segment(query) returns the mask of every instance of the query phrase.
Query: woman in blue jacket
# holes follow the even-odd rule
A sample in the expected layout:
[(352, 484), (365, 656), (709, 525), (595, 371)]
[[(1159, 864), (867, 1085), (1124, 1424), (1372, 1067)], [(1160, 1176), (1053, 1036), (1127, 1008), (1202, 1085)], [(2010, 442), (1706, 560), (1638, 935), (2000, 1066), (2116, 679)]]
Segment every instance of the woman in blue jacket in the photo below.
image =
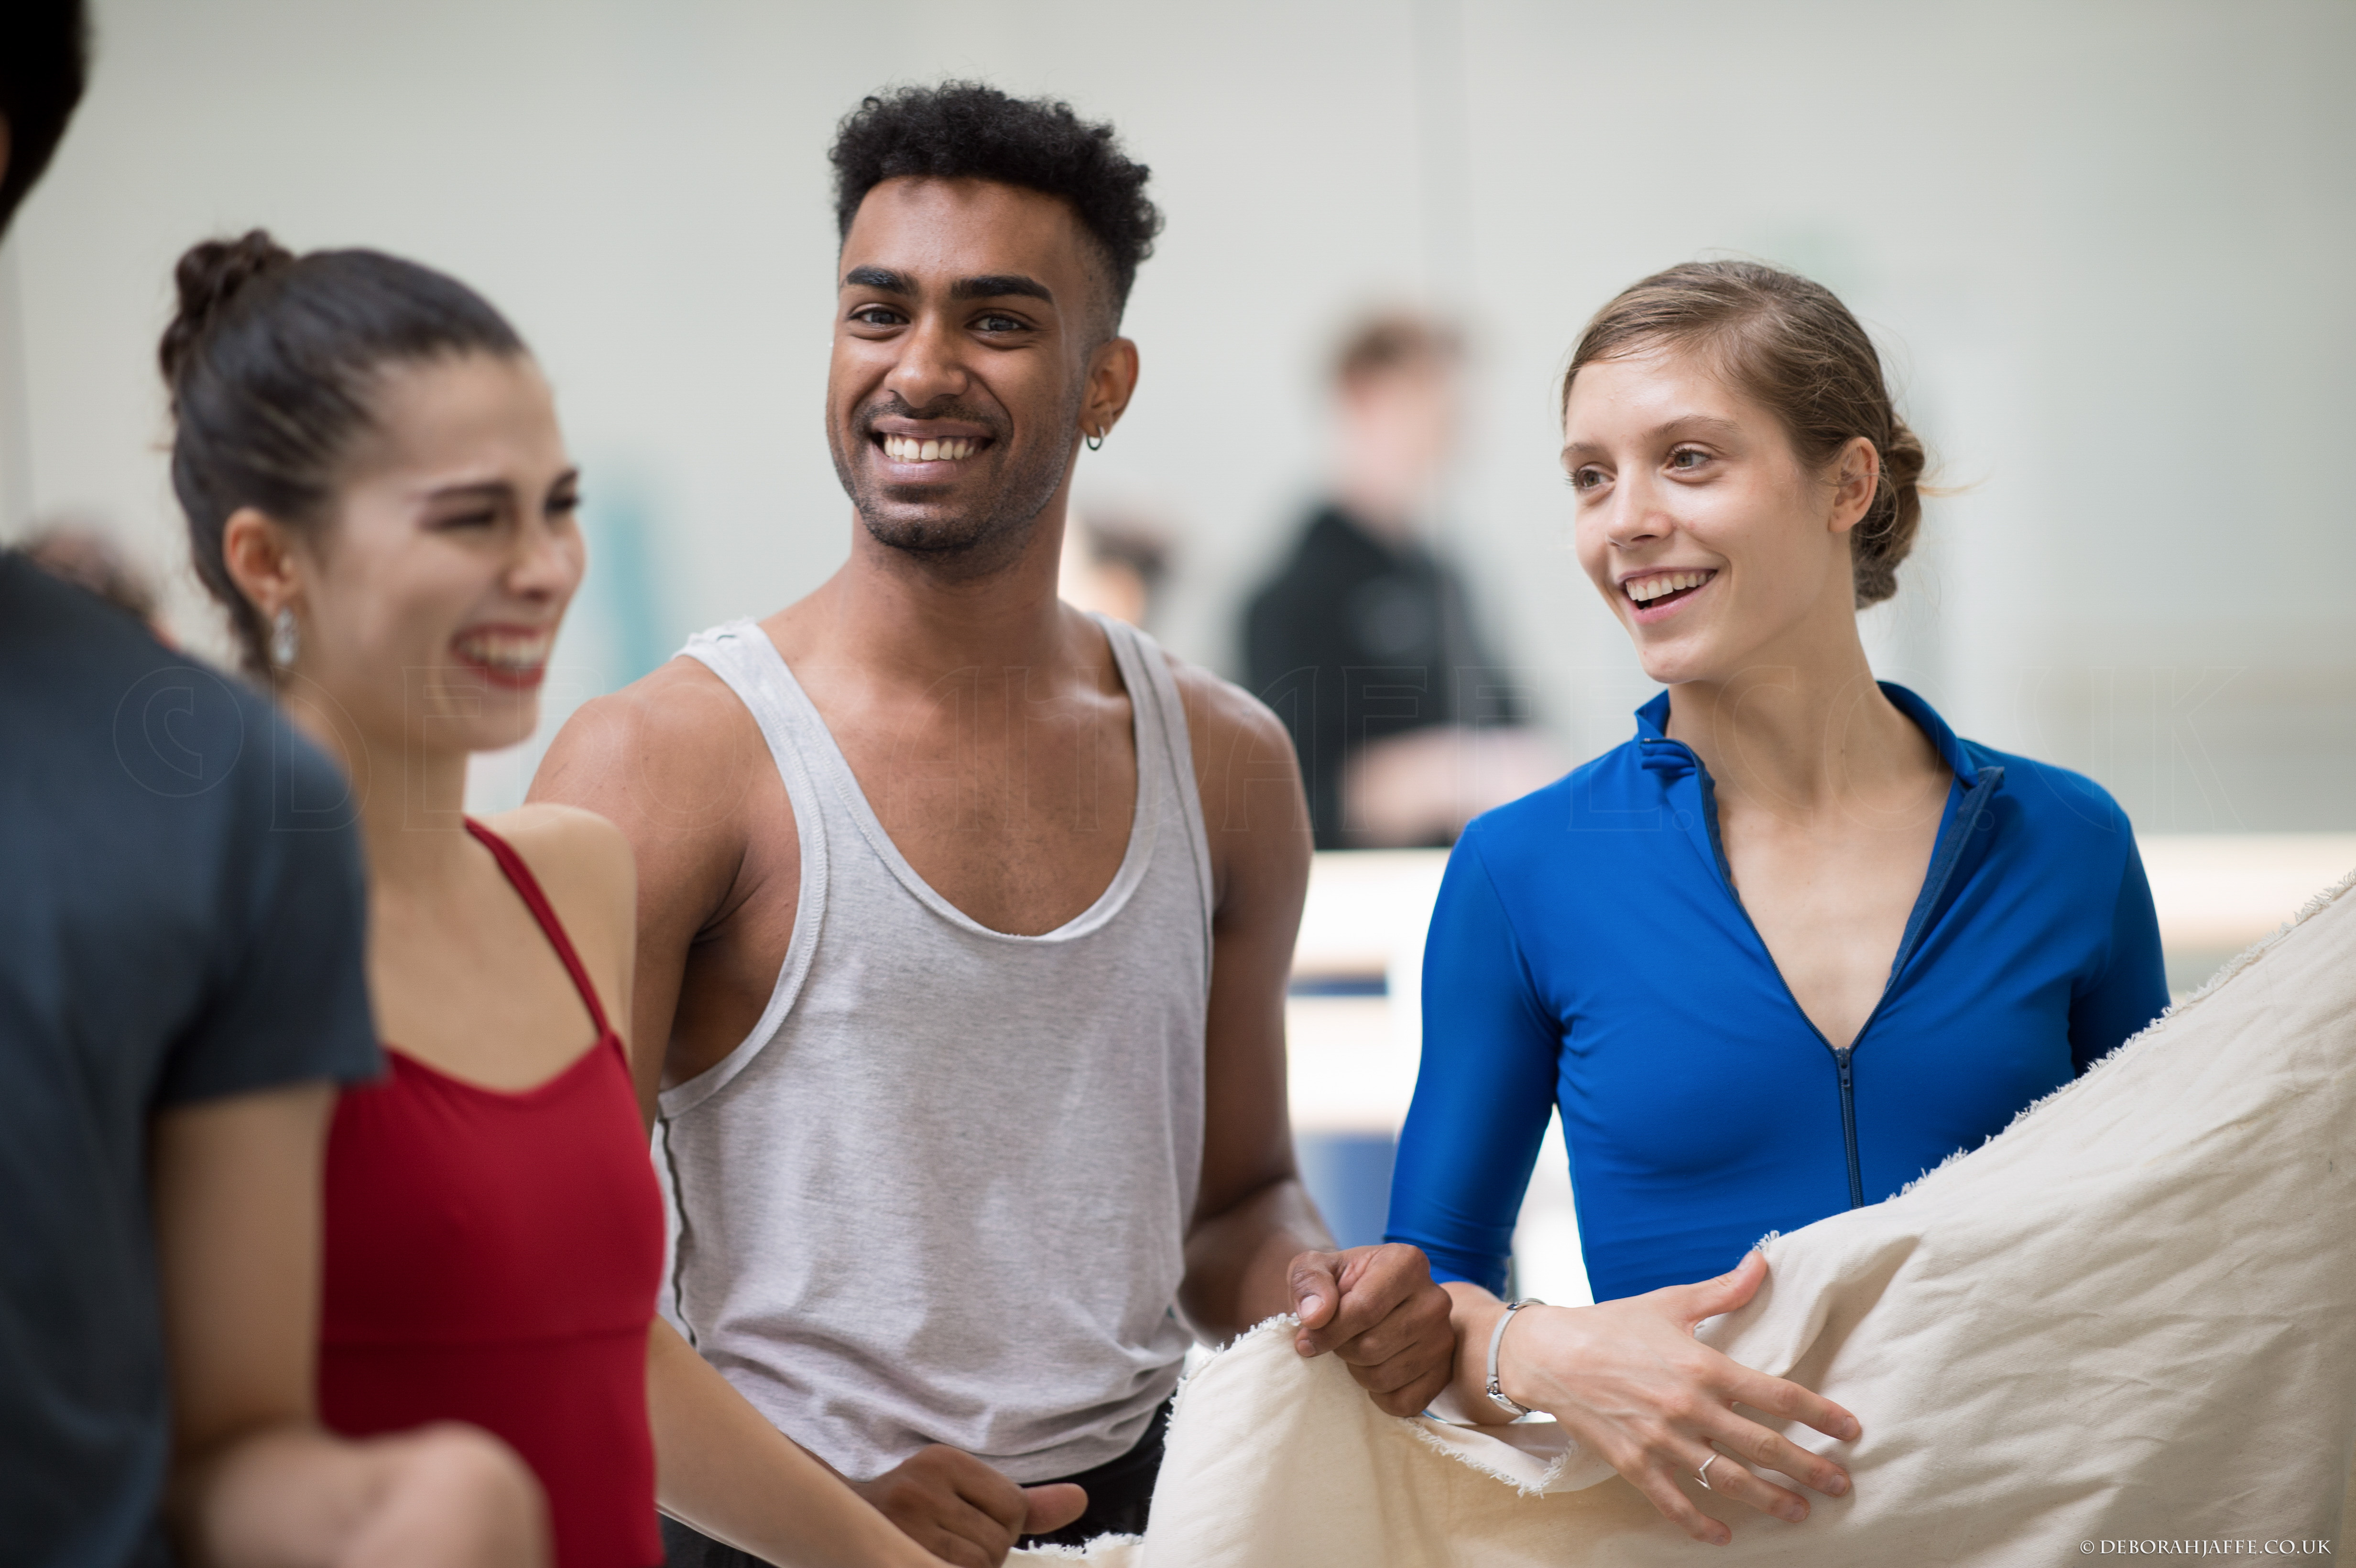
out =
[[(2167, 1003), (2156, 918), (2128, 821), (2103, 790), (2076, 773), (1960, 740), (1920, 697), (1871, 678), (1855, 611), (1889, 597), (1919, 522), (1922, 447), (1895, 413), (1869, 337), (1833, 294), (1808, 281), (1749, 262), (1675, 267), (1623, 292), (1586, 329), (1564, 384), (1565, 466), (1575, 496), (1577, 555), (1665, 691), (1638, 710), (1635, 737), (1553, 785), (1474, 821), (1452, 854), (1426, 950), (1423, 1066), (1397, 1162), (1389, 1239), (1420, 1245), (1454, 1300), (1460, 1410), (1492, 1423), (1526, 1407), (1551, 1413), (1698, 1540), (1729, 1539), (1682, 1482), (1797, 1520), (1807, 1503), (1751, 1466), (1837, 1495), (1847, 1472), (1735, 1413), (1736, 1403), (1849, 1440), (1857, 1419), (1798, 1385), (1744, 1370), (1691, 1338), (1694, 1323), (1747, 1301), (1766, 1274), (1755, 1241), (1888, 1196), (1956, 1150), (1974, 1147), (2148, 1022)], [(1561, 1110), (1595, 1307), (1502, 1303), (1513, 1225), (1551, 1110)]]

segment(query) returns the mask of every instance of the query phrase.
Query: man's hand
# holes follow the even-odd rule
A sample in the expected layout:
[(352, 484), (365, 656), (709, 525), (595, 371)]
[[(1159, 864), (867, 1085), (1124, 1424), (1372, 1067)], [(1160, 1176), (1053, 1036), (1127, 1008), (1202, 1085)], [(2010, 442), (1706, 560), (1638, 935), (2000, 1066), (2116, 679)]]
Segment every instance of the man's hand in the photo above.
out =
[(1413, 1245), (1387, 1243), (1340, 1251), (1301, 1253), (1290, 1264), (1289, 1280), (1294, 1312), (1301, 1323), (1294, 1346), (1303, 1358), (1333, 1351), (1380, 1409), (1392, 1415), (1411, 1416), (1423, 1411), (1451, 1379), (1455, 1351), (1449, 1296), (1430, 1279), (1427, 1257)]
[(1057, 1531), (1080, 1517), (1087, 1506), (1087, 1493), (1070, 1483), (1022, 1488), (972, 1456), (937, 1444), (923, 1449), (894, 1469), (870, 1481), (851, 1483), (852, 1488), (921, 1547), (958, 1568), (998, 1568), (1020, 1536)]

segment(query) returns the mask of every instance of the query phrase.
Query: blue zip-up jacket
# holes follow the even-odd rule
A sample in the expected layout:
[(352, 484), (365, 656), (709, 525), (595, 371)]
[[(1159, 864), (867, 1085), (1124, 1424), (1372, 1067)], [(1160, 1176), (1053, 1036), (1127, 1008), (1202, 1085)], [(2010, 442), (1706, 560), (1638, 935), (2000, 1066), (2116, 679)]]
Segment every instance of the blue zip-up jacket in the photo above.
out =
[(2147, 1024), (2168, 1002), (2157, 918), (2128, 819), (2104, 791), (2080, 774), (1961, 741), (1920, 697), (1886, 682), (1881, 689), (1932, 740), (1955, 776), (1927, 872), (1879, 1002), (1848, 1050), (1836, 1051), (1799, 1008), (1736, 894), (1719, 838), (1711, 779), (1691, 749), (1666, 738), (1667, 692), (1639, 709), (1637, 736), (1555, 784), (1473, 821), (1452, 852), (1425, 948), (1421, 1071), (1395, 1167), (1388, 1238), (1422, 1247), (1438, 1276), (1503, 1290), (1515, 1222), (1552, 1107), (1561, 1110), (1586, 1264), (1599, 1301), (1708, 1278), (1731, 1267), (1761, 1237), (1889, 1196), (1956, 1150), (1975, 1147)]

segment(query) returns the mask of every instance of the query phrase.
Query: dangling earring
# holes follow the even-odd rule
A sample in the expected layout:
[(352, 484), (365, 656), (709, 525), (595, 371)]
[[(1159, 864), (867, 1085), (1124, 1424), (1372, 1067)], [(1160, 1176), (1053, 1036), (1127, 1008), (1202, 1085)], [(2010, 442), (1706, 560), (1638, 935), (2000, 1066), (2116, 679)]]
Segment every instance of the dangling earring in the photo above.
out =
[(291, 668), (299, 650), (299, 630), (291, 606), (281, 607), (273, 621), (270, 650), (273, 666), (279, 668)]
[(1104, 443), (1105, 436), (1103, 432), (1092, 432), (1085, 436), (1085, 443), (1091, 452), (1100, 450)]

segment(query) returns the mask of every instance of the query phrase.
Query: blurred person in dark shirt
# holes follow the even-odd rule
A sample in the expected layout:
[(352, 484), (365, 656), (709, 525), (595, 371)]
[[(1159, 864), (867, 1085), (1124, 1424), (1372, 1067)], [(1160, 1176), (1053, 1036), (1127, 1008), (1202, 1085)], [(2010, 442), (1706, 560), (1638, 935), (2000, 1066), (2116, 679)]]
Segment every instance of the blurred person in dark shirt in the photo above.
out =
[[(529, 1470), (490, 1437), (451, 1425), (354, 1443), (327, 1434), (314, 1417), (323, 1148), (337, 1087), (379, 1071), (363, 955), (364, 886), (343, 775), (249, 687), (168, 650), (141, 624), (13, 549), (0, 549), (0, 1561), (27, 1568), (160, 1568), (177, 1560), (220, 1568), (510, 1568), (546, 1563), (541, 1503)], [(87, 24), (80, 0), (9, 0), (0, 6), (0, 235), (57, 148), (87, 78)]]
[(1548, 782), (1561, 770), (1554, 747), (1528, 729), (1528, 708), (1481, 632), (1461, 578), (1429, 539), (1437, 485), (1453, 453), (1461, 417), (1463, 344), (1452, 328), (1413, 314), (1393, 311), (1368, 316), (1345, 336), (1333, 366), (1338, 436), (1329, 496), (1313, 510), (1290, 559), (1251, 601), (1245, 619), (1248, 684), (1289, 728), (1304, 773), (1318, 848), (1447, 845), (1471, 816)]

